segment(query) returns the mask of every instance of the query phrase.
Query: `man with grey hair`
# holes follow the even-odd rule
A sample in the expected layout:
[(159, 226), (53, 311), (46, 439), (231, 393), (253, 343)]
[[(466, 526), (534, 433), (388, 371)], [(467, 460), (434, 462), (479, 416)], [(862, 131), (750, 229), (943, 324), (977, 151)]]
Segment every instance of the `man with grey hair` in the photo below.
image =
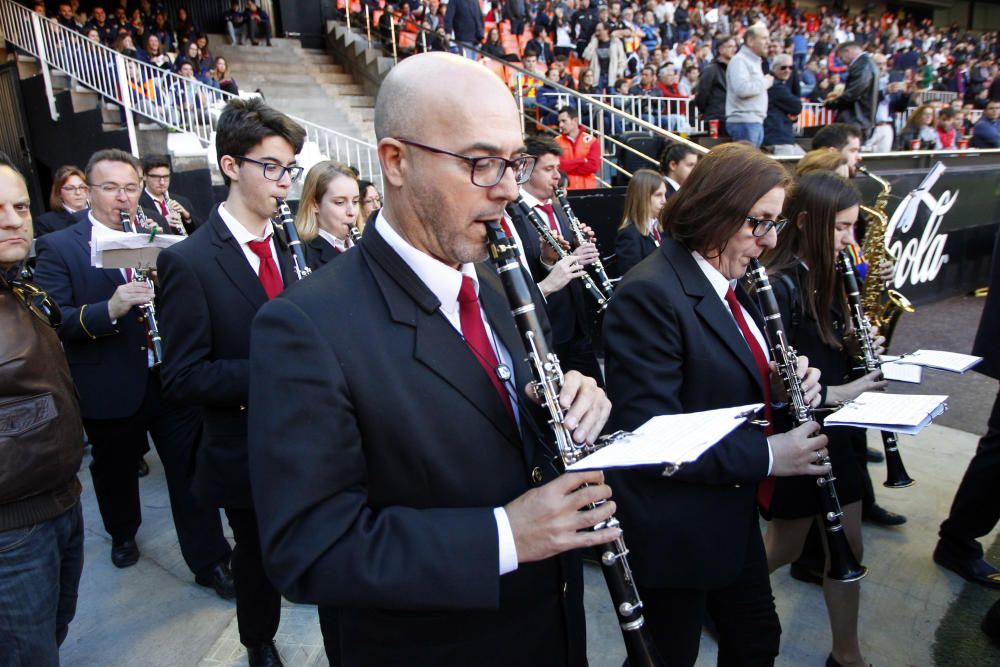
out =
[(791, 91), (790, 82), (793, 70), (793, 57), (788, 54), (782, 53), (775, 56), (772, 69), (775, 80), (768, 92), (768, 104), (767, 115), (764, 122), (764, 138), (763, 145), (770, 147), (775, 155), (789, 155), (800, 156), (806, 153), (795, 141), (794, 123), (802, 109), (802, 101)]
[[(272, 581), (290, 600), (340, 607), (341, 657), (346, 665), (585, 665), (581, 568), (574, 550), (616, 539), (618, 528), (592, 529), (613, 513), (613, 501), (588, 510), (587, 505), (611, 496), (600, 472), (560, 474), (534, 394), (524, 348), (495, 273), (478, 263), (487, 258), (486, 224), (501, 224), (504, 209), (530, 175), (535, 159), (526, 153), (514, 99), (501, 80), (477, 64), (455, 55), (429, 52), (400, 61), (383, 83), (376, 102), (375, 128), (385, 184), (385, 205), (357, 248), (262, 306), (252, 328), (249, 406), (250, 473), (265, 566)], [(559, 397), (566, 408), (565, 424), (576, 442), (594, 441), (609, 415), (610, 404), (593, 379), (568, 371)]]
[(763, 123), (767, 114), (768, 102), (768, 89), (773, 85), (774, 76), (763, 74), (763, 60), (767, 55), (770, 42), (769, 32), (764, 25), (758, 24), (747, 29), (744, 36), (744, 44), (730, 62), (726, 72), (726, 130), (734, 141), (746, 141), (758, 147), (762, 144), (764, 137)]

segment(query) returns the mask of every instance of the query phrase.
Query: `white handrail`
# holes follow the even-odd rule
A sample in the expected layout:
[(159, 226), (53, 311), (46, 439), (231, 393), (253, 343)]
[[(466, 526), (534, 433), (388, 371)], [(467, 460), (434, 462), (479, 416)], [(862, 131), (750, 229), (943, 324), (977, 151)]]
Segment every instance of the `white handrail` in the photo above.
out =
[[(132, 111), (165, 127), (194, 135), (205, 147), (212, 143), (219, 116), (226, 103), (236, 96), (193, 78), (187, 78), (134, 58), (127, 57), (52, 20), (43, 17), (11, 0), (0, 0), (0, 32), (5, 40), (39, 59), (45, 75), (48, 66), (63, 71), (73, 80), (124, 107), (134, 153), (137, 145), (132, 120)], [(299, 118), (291, 117), (305, 129), (307, 142), (312, 142), (324, 159), (335, 159), (355, 166), (362, 177), (383, 186), (376, 145)]]

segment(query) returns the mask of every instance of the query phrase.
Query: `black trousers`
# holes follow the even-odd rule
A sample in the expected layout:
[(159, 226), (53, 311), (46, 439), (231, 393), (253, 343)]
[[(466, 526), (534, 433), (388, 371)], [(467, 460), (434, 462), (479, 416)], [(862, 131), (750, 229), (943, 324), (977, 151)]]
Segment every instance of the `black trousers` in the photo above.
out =
[(948, 518), (942, 523), (939, 531), (940, 546), (957, 558), (968, 559), (982, 558), (983, 550), (977, 539), (989, 533), (1000, 520), (1000, 393), (998, 393), (988, 423), (988, 432), (979, 442), (976, 453), (970, 463), (956, 492)]
[(668, 667), (694, 667), (698, 654), (702, 627), (706, 611), (715, 623), (719, 636), (718, 666), (723, 667), (767, 667), (772, 666), (779, 651), (781, 629), (771, 590), (765, 552), (760, 534), (754, 526), (748, 540), (743, 569), (735, 581), (724, 588), (709, 591), (690, 589), (657, 589), (639, 588), (644, 605), (644, 615), (657, 649)]
[(214, 566), (230, 558), (231, 549), (224, 536), (218, 510), (198, 502), (191, 490), (195, 446), (201, 431), (201, 419), (194, 409), (175, 405), (163, 399), (158, 372), (150, 371), (142, 404), (134, 415), (121, 419), (84, 419), (83, 423), (92, 447), (93, 460), (90, 468), (100, 512), (107, 531), (115, 541), (134, 538), (141, 523), (141, 516), (137, 470), (139, 459), (148, 447), (147, 434), (151, 436), (163, 465), (175, 528), (182, 554), (188, 566), (196, 575), (205, 573)]
[(239, 508), (226, 508), (225, 512), (233, 533), (235, 543), (231, 564), (236, 595), (238, 625), (241, 643), (245, 646), (256, 646), (273, 639), (280, 621), (281, 595), (270, 582), (264, 572), (256, 514), (253, 509)]

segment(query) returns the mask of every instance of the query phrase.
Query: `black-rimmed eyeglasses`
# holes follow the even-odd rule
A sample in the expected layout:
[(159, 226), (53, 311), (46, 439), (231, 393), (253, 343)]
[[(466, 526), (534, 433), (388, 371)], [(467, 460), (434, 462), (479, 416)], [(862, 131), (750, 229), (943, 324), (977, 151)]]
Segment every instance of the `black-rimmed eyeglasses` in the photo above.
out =
[(478, 187), (489, 188), (495, 186), (501, 181), (508, 167), (512, 170), (517, 184), (522, 184), (529, 180), (537, 159), (534, 155), (523, 155), (511, 160), (498, 156), (488, 156), (472, 157), (425, 145), (407, 139), (395, 138), (399, 142), (434, 153), (450, 156), (471, 163), (471, 182)]
[(253, 163), (262, 167), (264, 177), (269, 180), (274, 181), (280, 181), (286, 173), (289, 174), (292, 182), (298, 181), (302, 174), (305, 168), (298, 166), (286, 166), (276, 163), (264, 162), (244, 156), (232, 156), (237, 161)]
[(62, 322), (61, 312), (55, 301), (43, 290), (35, 284), (19, 279), (8, 280), (0, 275), (0, 284), (9, 289), (18, 300), (34, 315), (53, 328), (58, 328)]
[(754, 218), (753, 216), (746, 216), (745, 220), (752, 224), (752, 235), (756, 237), (763, 237), (773, 228), (778, 235), (788, 223), (787, 218), (781, 217), (775, 220)]

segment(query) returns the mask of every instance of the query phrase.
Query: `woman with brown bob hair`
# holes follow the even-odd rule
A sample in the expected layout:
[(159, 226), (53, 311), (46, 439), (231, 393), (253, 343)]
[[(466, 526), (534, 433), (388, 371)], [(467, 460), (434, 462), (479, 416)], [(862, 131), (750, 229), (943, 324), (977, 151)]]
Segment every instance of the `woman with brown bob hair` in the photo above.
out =
[[(834, 407), (865, 392), (884, 388), (887, 384), (878, 370), (852, 381), (853, 351), (857, 349), (851, 324), (844, 286), (836, 266), (837, 256), (854, 242), (854, 227), (859, 216), (860, 193), (850, 181), (832, 172), (819, 171), (803, 176), (794, 187), (785, 208), (790, 222), (775, 248), (765, 255), (772, 277), (771, 284), (791, 346), (819, 368), (824, 378), (823, 404)], [(815, 479), (803, 476), (777, 479), (767, 511), (769, 526), (764, 539), (770, 572), (798, 558), (813, 522), (823, 512)], [(842, 507), (844, 532), (858, 563), (862, 558), (862, 497), (864, 472), (852, 450), (852, 428), (830, 426), (823, 431), (827, 434), (838, 496)], [(858, 639), (859, 581), (845, 582), (823, 578), (823, 589), (832, 631), (833, 645), (827, 667), (866, 665)]]
[(88, 208), (89, 187), (86, 183), (85, 174), (80, 168), (73, 165), (65, 165), (58, 168), (55, 172), (49, 200), (50, 211), (38, 217), (34, 222), (34, 232), (36, 238), (45, 234), (65, 228), (72, 224), (76, 221), (74, 215)]
[(797, 178), (816, 171), (826, 171), (833, 172), (846, 178), (850, 178), (847, 158), (840, 151), (828, 148), (820, 148), (809, 152), (797, 162), (795, 172)]
[[(770, 404), (774, 379), (769, 372), (762, 316), (740, 283), (750, 261), (776, 245), (788, 174), (782, 166), (746, 143), (718, 145), (698, 161), (682, 188), (667, 201), (661, 217), (668, 233), (655, 253), (635, 267), (619, 284), (604, 321), (607, 391), (613, 404), (609, 427), (633, 431), (654, 416), (685, 413), (758, 403)], [(657, 648), (668, 665), (690, 666), (696, 663), (704, 614), (709, 612), (719, 632), (719, 664), (772, 664), (778, 653), (780, 631), (756, 509), (756, 487), (769, 476), (821, 475), (829, 469), (815, 463), (825, 451), (826, 439), (812, 422), (787, 432), (772, 434), (750, 424), (737, 428), (693, 462), (672, 470), (659, 467), (608, 472), (644, 606), (643, 612)], [(818, 373), (800, 357), (799, 372), (808, 402), (819, 402)], [(778, 392), (773, 401), (785, 400)]]
[(351, 227), (356, 226), (360, 204), (360, 195), (358, 181), (354, 170), (346, 164), (334, 161), (321, 161), (309, 170), (304, 183), (295, 224), (301, 240), (306, 247), (307, 263), (311, 269), (316, 270), (353, 246), (350, 233)]
[(647, 256), (653, 253), (660, 244), (662, 229), (660, 228), (659, 215), (666, 201), (666, 185), (661, 174), (649, 169), (640, 169), (634, 173), (629, 183), (626, 194), (623, 218), (618, 230), (615, 246), (615, 252), (619, 274), (623, 275)]

